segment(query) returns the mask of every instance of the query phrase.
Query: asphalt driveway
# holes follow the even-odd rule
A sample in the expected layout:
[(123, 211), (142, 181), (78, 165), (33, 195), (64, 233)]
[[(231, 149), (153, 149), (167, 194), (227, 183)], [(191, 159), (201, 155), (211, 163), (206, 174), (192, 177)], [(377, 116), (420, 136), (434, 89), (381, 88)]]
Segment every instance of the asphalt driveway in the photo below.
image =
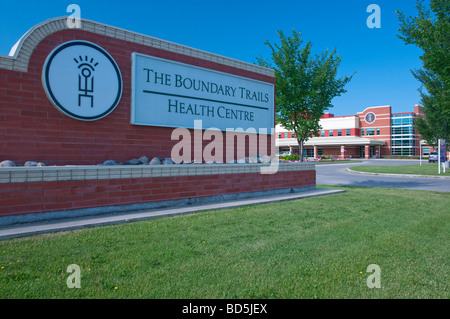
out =
[(404, 177), (376, 175), (371, 175), (359, 174), (346, 171), (346, 168), (359, 165), (404, 165), (419, 164), (419, 160), (390, 160), (379, 159), (377, 160), (364, 160), (360, 163), (326, 164), (316, 165), (317, 177), (317, 184), (348, 186), (379, 187), (424, 190), (429, 190), (450, 192), (450, 179), (429, 178), (417, 177)]

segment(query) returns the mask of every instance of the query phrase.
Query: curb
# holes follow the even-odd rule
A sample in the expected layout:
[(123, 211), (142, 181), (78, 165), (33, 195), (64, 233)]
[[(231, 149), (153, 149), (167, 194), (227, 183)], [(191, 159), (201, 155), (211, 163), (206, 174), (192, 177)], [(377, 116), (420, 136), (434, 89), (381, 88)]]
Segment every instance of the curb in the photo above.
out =
[(13, 225), (0, 228), (0, 240), (50, 233), (75, 230), (91, 227), (105, 226), (152, 219), (153, 218), (171, 217), (180, 215), (191, 214), (205, 211), (227, 209), (239, 207), (302, 199), (310, 197), (323, 196), (335, 194), (345, 193), (345, 190), (329, 189), (315, 188), (317, 189), (301, 192), (264, 196), (204, 204), (196, 205), (187, 205), (180, 207), (153, 209), (130, 212), (90, 216), (75, 218), (71, 218), (42, 222)]
[(400, 177), (419, 178), (439, 179), (450, 179), (450, 176), (444, 176), (424, 175), (404, 174), (400, 174), (380, 173), (375, 173), (367, 172), (355, 171), (349, 168), (346, 168), (346, 171), (357, 174), (370, 175), (390, 176), (393, 177)]

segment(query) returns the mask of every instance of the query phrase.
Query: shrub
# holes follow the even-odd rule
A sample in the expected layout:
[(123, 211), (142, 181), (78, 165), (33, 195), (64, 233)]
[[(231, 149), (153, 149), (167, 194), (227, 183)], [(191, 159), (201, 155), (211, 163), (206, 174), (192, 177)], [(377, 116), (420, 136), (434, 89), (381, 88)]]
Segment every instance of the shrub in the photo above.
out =
[(289, 155), (280, 157), (280, 159), (287, 161), (295, 160), (299, 160), (300, 159), (298, 155), (296, 154), (294, 155)]

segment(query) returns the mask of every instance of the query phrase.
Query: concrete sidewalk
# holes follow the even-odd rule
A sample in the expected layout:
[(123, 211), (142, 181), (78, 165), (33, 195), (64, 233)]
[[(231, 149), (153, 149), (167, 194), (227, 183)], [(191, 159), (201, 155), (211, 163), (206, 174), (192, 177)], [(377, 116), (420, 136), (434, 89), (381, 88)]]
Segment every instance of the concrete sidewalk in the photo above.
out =
[(187, 214), (208, 210), (225, 209), (243, 206), (293, 200), (310, 197), (341, 193), (346, 192), (341, 190), (333, 190), (316, 188), (311, 190), (295, 193), (282, 194), (267, 196), (262, 196), (244, 199), (219, 202), (171, 208), (144, 210), (132, 212), (100, 215), (87, 217), (69, 218), (44, 222), (40, 222), (7, 226), (0, 228), (0, 240), (11, 238), (21, 237), (53, 232), (65, 231), (97, 226), (110, 225), (154, 218)]

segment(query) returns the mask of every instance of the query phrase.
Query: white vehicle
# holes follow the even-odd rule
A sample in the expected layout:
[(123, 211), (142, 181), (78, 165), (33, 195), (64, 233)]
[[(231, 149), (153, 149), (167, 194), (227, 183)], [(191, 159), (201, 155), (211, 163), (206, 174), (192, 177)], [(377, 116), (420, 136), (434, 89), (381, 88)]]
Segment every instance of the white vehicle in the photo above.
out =
[(292, 155), (292, 152), (288, 151), (284, 151), (279, 153), (278, 152), (278, 156), (287, 156)]
[(429, 156), (428, 162), (430, 163), (433, 162), (438, 162), (438, 153), (436, 152), (431, 152)]

